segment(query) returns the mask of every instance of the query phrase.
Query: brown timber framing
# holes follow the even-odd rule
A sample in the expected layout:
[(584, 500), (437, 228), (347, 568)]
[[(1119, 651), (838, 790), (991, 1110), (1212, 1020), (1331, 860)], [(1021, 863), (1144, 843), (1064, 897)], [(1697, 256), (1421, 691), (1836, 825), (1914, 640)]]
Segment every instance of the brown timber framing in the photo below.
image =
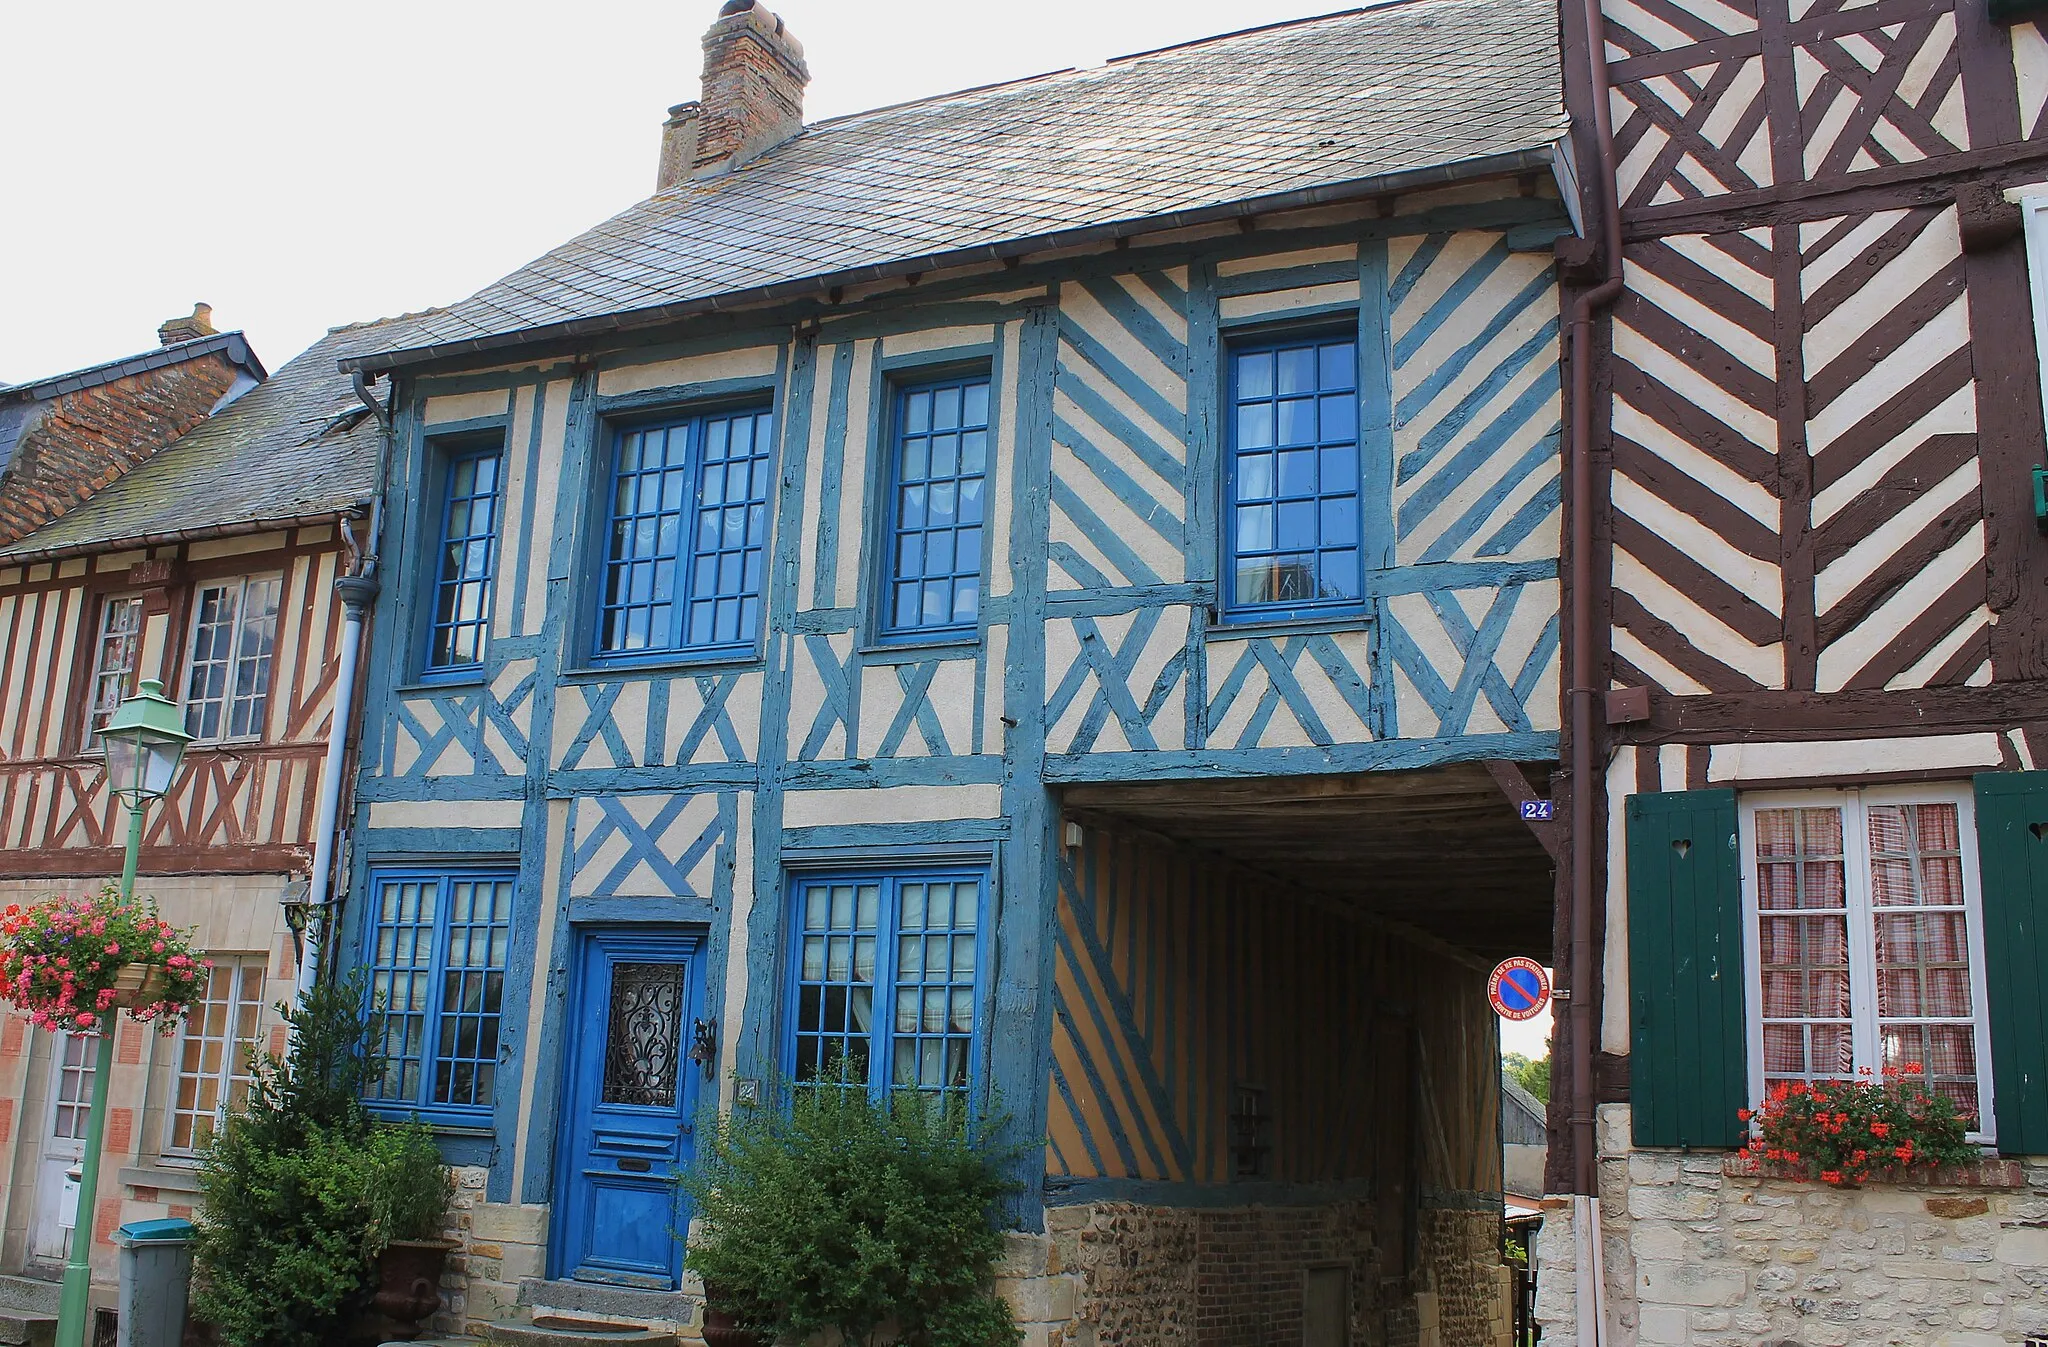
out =
[[(1707, 787), (1711, 745), (1753, 741), (1810, 742), (1996, 732), (2007, 767), (2023, 765), (2008, 732), (2023, 729), (2034, 762), (2048, 760), (2048, 555), (2034, 521), (2028, 470), (2042, 461), (2044, 430), (2024, 240), (2013, 221), (1972, 230), (1970, 204), (1998, 206), (2003, 188), (2048, 179), (2048, 137), (2024, 140), (2009, 28), (1988, 18), (1982, 0), (1889, 0), (1792, 19), (1789, 0), (1757, 0), (1755, 31), (1724, 35), (1695, 27), (1699, 42), (1653, 51), (1607, 19), (1607, 78), (1616, 89), (1654, 78), (1675, 80), (1698, 98), (1688, 112), (1646, 110), (1658, 129), (1691, 143), (1724, 166), (1739, 147), (1704, 144), (1708, 121), (1737, 111), (1715, 101), (1740, 61), (1760, 62), (1771, 171), (1769, 186), (1731, 175), (1729, 192), (1676, 184), (1682, 200), (1620, 204), (1625, 244), (1762, 229), (1757, 269), (1777, 381), (1767, 405), (1778, 440), (1768, 482), (1777, 498), (1778, 538), (1748, 521), (1733, 500), (1683, 489), (1668, 467), (1612, 432), (1616, 377), (1641, 377), (1613, 356), (1613, 311), (1594, 340), (1595, 532), (1592, 596), (1608, 684), (1649, 687), (1649, 719), (1594, 729), (1603, 764), (1621, 746), (1636, 746), (1635, 771), (1614, 790), (1677, 789), (1657, 746), (1682, 746), (1685, 787)], [(1833, 469), (1808, 452), (1809, 414), (1815, 397), (1803, 347), (1830, 297), (1804, 292), (1801, 226), (1815, 221), (1893, 211), (1933, 215), (1960, 205), (1965, 245), (1957, 276), (1932, 278), (1893, 315), (1894, 323), (1920, 320), (1962, 289), (1968, 296), (1968, 374), (1975, 382), (1980, 489), (1904, 541), (1878, 579), (1923, 565), (1983, 519), (1983, 595), (1993, 619), (1916, 689), (1883, 686), (1931, 645), (1928, 626), (1961, 622), (1975, 603), (1948, 594), (1873, 656), (1842, 692), (1820, 693), (1819, 653), (1840, 634), (1843, 610), (1866, 611), (1884, 594), (1858, 591), (1834, 601), (1833, 621), (1816, 611), (1815, 577), (1878, 513), (1855, 501), (1816, 528), (1813, 497)], [(1923, 147), (1926, 158), (1849, 170), (1846, 156), (1897, 92), (1900, 62), (1872, 72), (1851, 137), (1809, 149), (1795, 56), (1801, 48), (1871, 30), (1925, 25), (1952, 11), (1968, 148)], [(1729, 542), (1780, 568), (1782, 611), (1772, 616), (1709, 592), (1687, 591), (1721, 621), (1757, 644), (1784, 641), (1785, 689), (1772, 691), (1703, 654), (1692, 660), (1671, 654), (1684, 643), (1632, 595), (1613, 591), (1616, 530), (1639, 560), (1680, 578), (1698, 564), (1616, 512), (1611, 485), (1617, 465)], [(1570, 4), (1563, 8), (1566, 85), (1583, 180), (1596, 192), (1584, 26)], [(1617, 618), (1710, 692), (1669, 695), (1611, 650)], [(1572, 790), (1594, 790), (1593, 891), (1608, 895), (1605, 781), (1576, 782), (1562, 772), (1552, 786), (1562, 812)], [(1601, 1102), (1627, 1099), (1627, 1059), (1598, 1054), (1594, 1085)], [(1575, 254), (1561, 246), (1564, 313), (1593, 282), (1582, 242)], [(1566, 1191), (1571, 1172), (1563, 1110), (1553, 1106), (1550, 1190)], [(1561, 975), (1569, 949), (1569, 856), (1558, 872), (1555, 954)], [(1558, 1017), (1557, 1100), (1571, 1095), (1571, 1017)], [(1703, 273), (1671, 283), (1727, 318), (1730, 308), (1703, 288), (1725, 283)], [(1866, 376), (1877, 361), (1854, 352), (1830, 378)], [(1989, 656), (1992, 684), (1970, 687), (1960, 681)], [(1689, 436), (1690, 412), (1671, 407), (1668, 429)], [(1930, 449), (1913, 465), (1921, 475), (1947, 461)], [(1596, 904), (1597, 941), (1604, 950), (1606, 903)], [(1912, 242), (1904, 228), (1878, 250)], [(1632, 289), (1623, 306), (1647, 303)], [(1683, 14), (1657, 6), (1667, 23)]]

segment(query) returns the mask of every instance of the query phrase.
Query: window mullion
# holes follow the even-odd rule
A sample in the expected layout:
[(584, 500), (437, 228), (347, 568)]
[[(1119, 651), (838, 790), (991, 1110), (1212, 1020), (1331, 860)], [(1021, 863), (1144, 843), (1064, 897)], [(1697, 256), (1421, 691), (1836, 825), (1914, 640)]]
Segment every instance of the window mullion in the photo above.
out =
[(436, 880), (436, 902), (431, 937), (433, 951), (428, 970), (429, 982), (421, 1044), (421, 1077), (418, 1099), (422, 1107), (436, 1107), (435, 1084), (438, 1077), (442, 1012), (448, 952), (452, 929), (453, 878), (443, 874)]
[(1875, 1071), (1882, 1065), (1879, 1023), (1879, 993), (1875, 949), (1875, 925), (1870, 887), (1871, 871), (1867, 815), (1860, 791), (1845, 792), (1843, 815), (1845, 869), (1844, 890), (1851, 946), (1850, 955), (1852, 1037), (1855, 1065)]
[(882, 877), (879, 883), (876, 929), (877, 945), (875, 968), (875, 1003), (870, 1026), (870, 1098), (886, 1101), (893, 1079), (893, 1030), (897, 994), (899, 897), (896, 891), (900, 881), (893, 877)]
[(686, 649), (689, 616), (696, 589), (694, 584), (697, 561), (697, 532), (702, 486), (705, 417), (691, 418), (685, 429), (686, 448), (683, 467), (684, 493), (681, 504), (675, 553), (672, 559), (676, 577), (670, 624), (668, 647), (671, 651)]

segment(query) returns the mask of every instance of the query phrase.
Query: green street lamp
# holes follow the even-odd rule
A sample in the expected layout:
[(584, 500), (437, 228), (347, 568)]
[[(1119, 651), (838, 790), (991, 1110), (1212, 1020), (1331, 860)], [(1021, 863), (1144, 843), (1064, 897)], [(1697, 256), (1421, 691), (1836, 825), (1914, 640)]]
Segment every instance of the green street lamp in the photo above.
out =
[[(168, 792), (192, 736), (185, 731), (179, 707), (165, 696), (160, 681), (144, 680), (135, 695), (122, 702), (98, 735), (105, 751), (108, 789), (128, 807), (128, 821), (120, 894), (125, 899), (133, 896), (147, 806)], [(117, 1009), (101, 1026), (75, 1216), (64, 1276), (57, 1339), (58, 1347), (85, 1347), (93, 1221), (115, 1038), (120, 1015)]]

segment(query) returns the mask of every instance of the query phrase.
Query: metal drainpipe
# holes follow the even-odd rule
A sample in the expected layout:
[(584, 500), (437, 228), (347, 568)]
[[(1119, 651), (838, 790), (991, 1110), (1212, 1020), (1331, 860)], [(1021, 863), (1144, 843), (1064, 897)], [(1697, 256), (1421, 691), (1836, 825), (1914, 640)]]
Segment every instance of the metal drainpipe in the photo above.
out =
[(1595, 315), (1619, 296), (1624, 283), (1615, 158), (1600, 0), (1583, 0), (1583, 26), (1599, 172), (1586, 183), (1598, 202), (1605, 278), (1575, 300), (1570, 318), (1572, 551), (1569, 589), (1572, 653), (1569, 683), (1571, 803), (1570, 1020), (1572, 1055), (1571, 1127), (1573, 1166), (1577, 1341), (1580, 1347), (1602, 1347), (1605, 1342), (1604, 1269), (1598, 1177), (1597, 1097), (1593, 1077), (1595, 1055), (1593, 918), (1595, 681), (1602, 666), (1594, 642), (1592, 346)]
[(295, 985), (301, 997), (317, 983), (324, 946), (333, 934), (332, 916), (340, 906), (340, 897), (329, 893), (334, 881), (334, 863), (364, 624), (381, 588), (378, 575), (385, 481), (392, 447), (392, 423), (389, 412), (374, 396), (362, 371), (352, 374), (352, 388), (378, 423), (379, 431), (371, 520), (363, 553), (354, 572), (336, 579), (336, 590), (344, 608), (333, 716), (324, 760), (317, 809), (315, 851), (308, 893), (308, 931)]
[(308, 930), (295, 986), (301, 998), (317, 983), (323, 945), (331, 933), (328, 918), (338, 904), (329, 897), (344, 776), (365, 615), (379, 593), (380, 583), (369, 574), (338, 577), (335, 588), (345, 608), (338, 656), (339, 665), (329, 737), (324, 758), (317, 809), (315, 850), (308, 894)]

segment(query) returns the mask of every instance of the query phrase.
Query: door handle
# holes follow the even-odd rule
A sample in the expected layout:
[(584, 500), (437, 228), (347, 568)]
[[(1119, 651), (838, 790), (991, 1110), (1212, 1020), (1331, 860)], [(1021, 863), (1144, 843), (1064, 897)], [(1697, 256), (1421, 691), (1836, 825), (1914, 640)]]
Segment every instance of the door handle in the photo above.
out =
[(641, 1157), (620, 1157), (617, 1162), (619, 1170), (626, 1172), (641, 1173), (649, 1172), (651, 1164), (648, 1159)]

